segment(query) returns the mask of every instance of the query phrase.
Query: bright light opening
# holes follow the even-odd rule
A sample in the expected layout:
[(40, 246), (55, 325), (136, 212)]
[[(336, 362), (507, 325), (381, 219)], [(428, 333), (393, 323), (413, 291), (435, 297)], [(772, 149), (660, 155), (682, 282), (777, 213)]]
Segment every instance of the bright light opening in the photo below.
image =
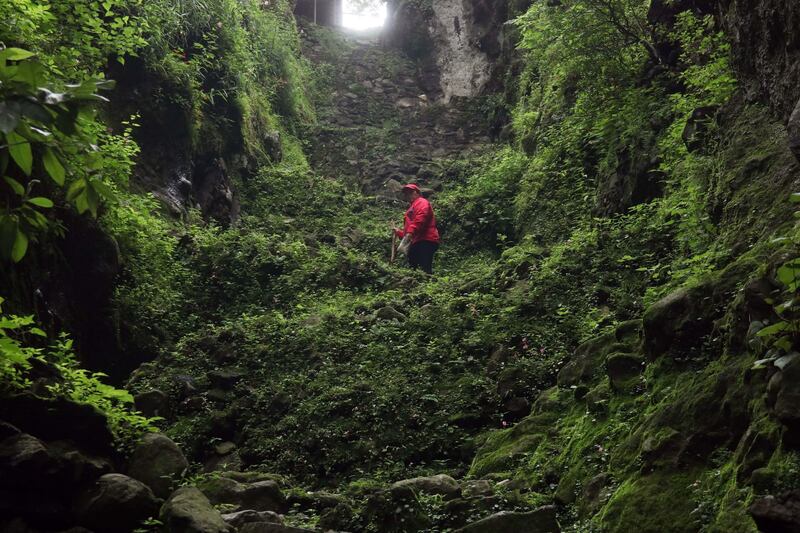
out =
[(362, 7), (358, 6), (351, 0), (344, 0), (343, 5), (343, 26), (346, 28), (360, 31), (379, 28), (383, 27), (387, 16), (387, 6), (385, 2), (380, 2), (375, 5), (367, 7)]

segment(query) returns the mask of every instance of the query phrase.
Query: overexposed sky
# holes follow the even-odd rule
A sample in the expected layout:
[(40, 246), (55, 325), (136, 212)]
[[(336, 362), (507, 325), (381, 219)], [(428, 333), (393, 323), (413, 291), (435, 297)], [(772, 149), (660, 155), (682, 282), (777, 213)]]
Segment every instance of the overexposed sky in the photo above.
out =
[(370, 10), (359, 12), (350, 0), (344, 0), (343, 5), (343, 26), (355, 30), (364, 30), (383, 26), (387, 15), (387, 7), (385, 3), (381, 3), (380, 7)]

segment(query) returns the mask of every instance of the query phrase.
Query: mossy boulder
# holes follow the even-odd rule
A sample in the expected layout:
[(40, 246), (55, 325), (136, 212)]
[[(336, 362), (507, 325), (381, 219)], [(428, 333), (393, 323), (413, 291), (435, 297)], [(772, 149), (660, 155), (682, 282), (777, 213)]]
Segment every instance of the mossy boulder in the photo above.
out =
[(657, 472), (653, 474), (627, 479), (615, 492), (600, 514), (599, 519), (602, 525), (602, 530), (611, 533), (690, 533), (701, 529), (693, 512), (695, 507), (691, 492), (687, 489), (696, 478), (689, 472)]
[(211, 504), (207, 497), (195, 487), (182, 487), (175, 492), (163, 506), (160, 513), (160, 519), (164, 526), (164, 530), (169, 533), (232, 533), (235, 529), (225, 522), (220, 514)]
[(391, 488), (393, 490), (405, 488), (409, 488), (417, 492), (444, 496), (446, 498), (455, 498), (461, 495), (461, 486), (455, 479), (445, 474), (441, 474), (433, 476), (412, 478), (400, 481), (393, 484)]
[(665, 354), (681, 357), (697, 352), (701, 349), (704, 340), (711, 332), (713, 325), (713, 314), (712, 287), (707, 283), (689, 288), (681, 288), (655, 303), (646, 310), (643, 320), (644, 350), (649, 359), (653, 360)]
[(168, 497), (171, 491), (172, 484), (179, 478), (188, 467), (188, 462), (179, 448), (171, 439), (162, 434), (152, 433), (145, 435), (134, 451), (129, 462), (128, 475), (144, 483), (152, 489), (155, 495), (162, 499)]
[(572, 387), (584, 382), (589, 382), (601, 374), (603, 359), (608, 353), (611, 346), (617, 342), (615, 333), (610, 333), (594, 338), (580, 345), (569, 360), (558, 373), (557, 382), (560, 387)]
[(242, 509), (250, 509), (258, 511), (286, 512), (287, 506), (286, 499), (277, 482), (271, 480), (259, 481), (251, 483), (241, 483), (227, 477), (219, 478), (206, 480), (199, 485), (200, 490), (205, 494), (214, 505), (225, 504), (235, 505)]
[(612, 353), (606, 358), (605, 365), (611, 386), (615, 391), (626, 392), (630, 392), (636, 389), (641, 382), (640, 378), (643, 371), (645, 362), (644, 357), (638, 354), (624, 353)]

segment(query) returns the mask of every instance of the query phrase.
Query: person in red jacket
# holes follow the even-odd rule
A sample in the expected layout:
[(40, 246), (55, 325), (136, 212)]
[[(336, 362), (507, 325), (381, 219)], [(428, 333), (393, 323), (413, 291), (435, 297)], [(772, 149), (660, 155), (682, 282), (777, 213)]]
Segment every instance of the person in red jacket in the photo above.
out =
[(403, 229), (395, 228), (396, 235), (403, 240), (397, 250), (407, 254), (410, 266), (415, 269), (419, 268), (428, 274), (432, 274), (433, 257), (439, 247), (440, 239), (436, 224), (435, 216), (430, 202), (422, 196), (421, 191), (416, 184), (408, 184), (403, 187), (402, 191), (405, 200), (409, 202), (409, 207), (405, 214)]

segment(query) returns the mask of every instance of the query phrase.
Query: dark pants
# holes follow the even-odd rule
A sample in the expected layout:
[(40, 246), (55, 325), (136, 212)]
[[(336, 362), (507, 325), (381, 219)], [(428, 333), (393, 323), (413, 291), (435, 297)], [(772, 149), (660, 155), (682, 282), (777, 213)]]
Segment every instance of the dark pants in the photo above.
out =
[(435, 253), (439, 248), (439, 244), (427, 241), (422, 241), (411, 245), (408, 255), (408, 258), (410, 266), (415, 269), (419, 268), (428, 274), (432, 274), (433, 257)]

